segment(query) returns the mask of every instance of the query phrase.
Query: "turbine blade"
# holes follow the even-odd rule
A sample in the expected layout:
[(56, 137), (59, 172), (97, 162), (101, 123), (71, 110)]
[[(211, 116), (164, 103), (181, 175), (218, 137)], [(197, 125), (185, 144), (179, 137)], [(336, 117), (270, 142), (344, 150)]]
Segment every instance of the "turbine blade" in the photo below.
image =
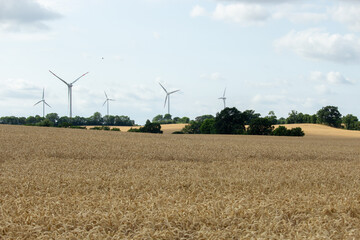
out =
[(117, 101), (114, 99), (107, 99), (110, 101)]
[(42, 99), (44, 99), (44, 87), (43, 90)]
[(103, 107), (107, 102), (108, 100), (107, 100), (103, 103)]
[(167, 94), (168, 94), (167, 90), (165, 89), (163, 85), (159, 82), (160, 85)]
[(42, 102), (44, 100), (42, 100), (38, 101), (38, 102), (34, 104), (34, 106)]
[(86, 73), (82, 75), (74, 81), (71, 83), (73, 84), (79, 80), (81, 78), (89, 73), (90, 72), (86, 72)]
[(50, 74), (51, 73), (56, 77), (67, 85), (70, 85), (68, 83), (59, 77), (51, 71), (49, 69)]
[(223, 97), (225, 97), (226, 89), (226, 87), (223, 94)]
[(165, 108), (168, 97), (168, 96), (167, 94), (165, 100), (164, 104), (164, 108)]
[(51, 107), (45, 100), (44, 102), (47, 106), (51, 108)]
[(180, 91), (180, 89), (178, 90), (173, 91), (167, 94), (169, 94), (169, 95), (176, 92)]
[(108, 97), (105, 91), (104, 91), (106, 98), (107, 100), (108, 98)]

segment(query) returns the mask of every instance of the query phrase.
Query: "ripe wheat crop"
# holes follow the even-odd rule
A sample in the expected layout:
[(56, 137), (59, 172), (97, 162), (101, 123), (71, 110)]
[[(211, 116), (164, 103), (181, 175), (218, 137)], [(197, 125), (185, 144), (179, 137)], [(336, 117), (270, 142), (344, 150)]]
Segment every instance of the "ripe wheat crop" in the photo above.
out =
[(307, 132), (304, 138), (260, 136), (187, 135), (153, 134), (12, 126), (0, 125), (0, 239), (298, 239), (360, 239), (360, 137), (352, 137), (312, 135)]

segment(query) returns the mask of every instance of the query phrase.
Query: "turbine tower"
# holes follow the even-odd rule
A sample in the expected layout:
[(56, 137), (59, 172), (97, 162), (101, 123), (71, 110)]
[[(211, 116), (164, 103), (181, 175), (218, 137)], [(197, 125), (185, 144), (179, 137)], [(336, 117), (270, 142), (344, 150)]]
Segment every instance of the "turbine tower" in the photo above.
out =
[(116, 101), (113, 99), (108, 98), (108, 96), (104, 90), (104, 92), (106, 97), (106, 101), (104, 102), (103, 107), (107, 102), (107, 116), (109, 116), (109, 101)]
[(90, 72), (88, 72), (82, 75), (78, 78), (72, 82), (70, 83), (68, 83), (59, 77), (51, 71), (50, 70), (48, 71), (52, 74), (67, 85), (68, 87), (68, 96), (69, 112), (69, 117), (72, 118), (72, 88), (74, 83), (78, 81), (78, 80), (84, 76)]
[(222, 97), (218, 98), (221, 99), (222, 99), (224, 104), (224, 110), (226, 107), (226, 99), (225, 95), (226, 91), (226, 87), (225, 89)]
[(168, 114), (170, 114), (170, 95), (176, 92), (180, 91), (181, 90), (177, 90), (170, 92), (169, 93), (159, 81), (159, 83), (160, 85), (166, 93), (166, 96), (164, 104), (164, 109), (166, 105), (167, 100), (168, 102)]
[(41, 100), (34, 104), (34, 106), (35, 106), (40, 103), (42, 102), (43, 104), (43, 118), (45, 118), (45, 105), (46, 105), (51, 108), (51, 106), (45, 101), (44, 94), (44, 87), (43, 89), (42, 100)]

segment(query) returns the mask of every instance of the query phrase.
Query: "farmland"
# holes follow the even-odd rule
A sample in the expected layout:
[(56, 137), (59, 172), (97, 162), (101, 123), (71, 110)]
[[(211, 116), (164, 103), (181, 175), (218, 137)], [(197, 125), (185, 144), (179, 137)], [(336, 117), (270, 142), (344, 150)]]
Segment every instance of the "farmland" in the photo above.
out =
[(0, 130), (0, 239), (188, 239), (360, 239), (360, 133), (312, 125), (302, 125), (307, 136), (301, 138), (262, 136), (180, 135), (163, 134), (159, 135), (136, 133), (14, 126), (1, 125)]

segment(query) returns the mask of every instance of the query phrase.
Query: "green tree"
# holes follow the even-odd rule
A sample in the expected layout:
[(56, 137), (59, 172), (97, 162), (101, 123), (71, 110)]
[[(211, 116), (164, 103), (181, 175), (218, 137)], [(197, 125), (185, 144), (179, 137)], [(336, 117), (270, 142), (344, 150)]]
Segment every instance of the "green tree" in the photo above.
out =
[(282, 118), (279, 118), (277, 124), (286, 124), (286, 119), (284, 117), (280, 117)]
[(182, 117), (179, 121), (179, 123), (189, 123), (190, 122), (190, 118), (188, 117)]
[(41, 121), (36, 124), (37, 126), (50, 127), (54, 126), (54, 123), (48, 119), (46, 117), (45, 119)]
[(57, 122), (59, 127), (67, 127), (71, 126), (71, 119), (69, 117), (65, 116), (61, 117), (57, 120), (59, 121)]
[(161, 123), (163, 120), (163, 115), (160, 114), (156, 116), (152, 119), (152, 122), (156, 123), (155, 122)]
[(318, 118), (316, 114), (312, 114), (314, 115), (311, 115), (311, 122), (309, 122), (315, 124), (318, 123)]
[(72, 125), (77, 126), (82, 126), (87, 125), (87, 119), (83, 117), (77, 116), (76, 116), (72, 118), (71, 121)]
[(174, 117), (173, 119), (173, 123), (179, 123), (180, 119), (180, 117)]
[(274, 112), (275, 111), (270, 111), (268, 114), (268, 116), (266, 118), (270, 120), (270, 121), (273, 125), (277, 124), (278, 121), (276, 116)]
[(246, 110), (242, 113), (245, 123), (245, 125), (249, 125), (253, 119), (259, 118), (261, 115), (259, 113), (255, 113), (255, 110)]
[(53, 125), (56, 125), (58, 120), (59, 120), (59, 117), (57, 113), (49, 113), (46, 115), (46, 119), (48, 119), (51, 123), (52, 121)]
[(163, 119), (166, 121), (171, 121), (172, 119), (172, 115), (170, 114), (165, 114)]
[(255, 118), (257, 119), (253, 119), (250, 124), (247, 132), (251, 135), (271, 135), (272, 132), (274, 128), (272, 125), (271, 120), (267, 118)]
[(192, 120), (191, 122), (190, 120), (190, 124), (186, 125), (182, 130), (183, 133), (188, 134), (201, 134), (200, 129), (202, 122), (198, 121), (196, 121)]
[(217, 113), (215, 120), (215, 125), (216, 133), (221, 134), (240, 134), (244, 132), (245, 130), (245, 120), (244, 116), (239, 110), (234, 107), (232, 108), (228, 108), (228, 107), (224, 109), (219, 113)]
[(104, 125), (108, 125), (113, 126), (115, 122), (115, 116), (109, 115), (107, 115), (103, 117), (103, 123)]
[(298, 123), (298, 112), (296, 110), (292, 110), (289, 114), (289, 116), (286, 120), (287, 125), (288, 124), (291, 124)]
[(320, 123), (328, 125), (334, 127), (340, 127), (341, 125), (341, 114), (338, 109), (338, 107), (332, 106), (327, 106), (325, 107), (324, 107), (317, 112), (318, 119)]
[(89, 124), (94, 125), (101, 125), (103, 124), (103, 120), (102, 116), (100, 112), (95, 112), (89, 119)]
[(215, 126), (214, 127), (215, 123), (215, 119), (207, 119), (201, 124), (200, 129), (201, 134), (214, 134), (216, 133)]
[(34, 116), (30, 116), (26, 118), (26, 124), (28, 125), (32, 125), (36, 124), (36, 118)]
[(201, 123), (207, 119), (214, 119), (216, 118), (212, 115), (201, 115), (203, 116), (199, 116), (195, 118), (195, 122), (196, 121)]
[(19, 119), (18, 117), (19, 124), (24, 125), (26, 124), (26, 118), (24, 117), (20, 117)]
[(342, 121), (345, 125), (345, 128), (349, 130), (357, 130), (358, 126), (358, 118), (355, 116), (351, 114), (347, 114), (349, 115), (344, 116), (342, 120)]

